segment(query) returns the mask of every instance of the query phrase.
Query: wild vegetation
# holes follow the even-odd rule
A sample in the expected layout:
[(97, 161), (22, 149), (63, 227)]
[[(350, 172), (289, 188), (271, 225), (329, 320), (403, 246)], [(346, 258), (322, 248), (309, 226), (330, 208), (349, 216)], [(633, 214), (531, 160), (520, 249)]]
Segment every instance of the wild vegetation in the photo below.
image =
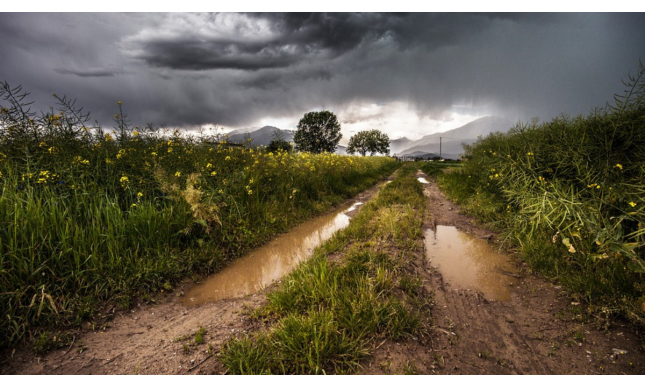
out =
[(334, 374), (352, 372), (357, 369), (360, 361), (369, 355), (377, 338), (397, 340), (413, 335), (418, 336), (424, 333), (428, 323), (427, 307), (432, 298), (424, 293), (420, 281), (411, 269), (410, 263), (414, 258), (412, 251), (418, 249), (421, 236), (425, 202), (421, 186), (414, 177), (415, 165), (411, 164), (401, 169), (396, 180), (381, 189), (377, 196), (363, 206), (347, 228), (341, 231), (314, 252), (313, 257), (284, 279), (280, 287), (268, 295), (268, 304), (254, 314), (258, 318), (267, 318), (274, 322), (268, 331), (238, 337), (225, 344), (222, 360), (231, 372), (237, 374)]
[(353, 154), (358, 153), (364, 156), (368, 153), (372, 156), (378, 153), (389, 155), (389, 147), (390, 141), (387, 135), (378, 130), (371, 130), (367, 131), (360, 131), (350, 138), (347, 149), (348, 154)]
[(30, 111), (26, 93), (3, 82), (0, 93), (3, 101), (0, 114), (0, 273), (0, 346), (14, 345), (25, 339), (38, 337), (46, 327), (77, 325), (92, 315), (100, 302), (109, 301), (128, 307), (135, 298), (170, 290), (181, 277), (208, 273), (298, 222), (321, 212), (368, 187), (397, 168), (398, 164), (390, 158), (353, 158), (324, 153), (318, 154), (271, 151), (227, 142), (225, 138), (216, 136), (184, 136), (178, 131), (131, 127), (118, 102), (114, 131), (107, 131), (98, 125), (88, 125), (89, 117), (67, 97), (56, 97), (58, 109), (36, 114)]
[(617, 96), (613, 105), (575, 118), (563, 116), (541, 123), (535, 120), (527, 124), (519, 124), (506, 133), (494, 133), (465, 148), (463, 171), (441, 175), (439, 182), (444, 191), (470, 213), (502, 230), (505, 241), (517, 247), (520, 255), (533, 269), (557, 280), (588, 303), (590, 312), (602, 317), (618, 314), (645, 325), (645, 68), (641, 64), (636, 75), (630, 76), (624, 96)]
[(337, 146), (342, 136), (340, 124), (335, 114), (329, 111), (307, 112), (297, 125), (297, 130), (294, 136), (294, 142), (297, 150), (305, 152), (317, 153), (328, 152), (332, 153), (336, 151)]

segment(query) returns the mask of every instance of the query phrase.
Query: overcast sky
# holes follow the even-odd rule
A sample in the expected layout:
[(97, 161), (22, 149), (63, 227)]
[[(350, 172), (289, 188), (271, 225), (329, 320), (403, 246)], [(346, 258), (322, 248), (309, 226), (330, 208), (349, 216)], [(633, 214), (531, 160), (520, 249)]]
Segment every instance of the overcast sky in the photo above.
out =
[(624, 89), (620, 80), (637, 70), (639, 57), (645, 61), (645, 14), (587, 13), (565, 14), (466, 14), (462, 13), (362, 14), (281, 14), (221, 14), (157, 13), (113, 14), (97, 13), (29, 14), (0, 13), (0, 78), (31, 93), (37, 111), (55, 105), (51, 93), (73, 97), (105, 127), (111, 127), (117, 101), (123, 101), (124, 110), (134, 124), (154, 123), (183, 128), (217, 125), (226, 129), (255, 128), (270, 125), (292, 130), (307, 111), (326, 109), (337, 114), (346, 139), (358, 130), (381, 129), (394, 138), (405, 135), (413, 139), (438, 131), (455, 128), (481, 116), (494, 115), (525, 121), (536, 116), (544, 121), (564, 112), (570, 115), (587, 114), (595, 107), (602, 107)]

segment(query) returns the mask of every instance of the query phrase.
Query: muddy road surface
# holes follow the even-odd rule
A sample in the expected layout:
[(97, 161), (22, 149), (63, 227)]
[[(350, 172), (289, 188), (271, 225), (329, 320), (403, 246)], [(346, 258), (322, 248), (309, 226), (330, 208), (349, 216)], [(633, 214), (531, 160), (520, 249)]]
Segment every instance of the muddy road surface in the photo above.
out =
[[(238, 333), (258, 329), (258, 323), (248, 317), (248, 312), (259, 307), (266, 299), (265, 294), (276, 285), (272, 281), (281, 278), (274, 273), (278, 265), (284, 274), (288, 273), (306, 253), (331, 235), (330, 230), (344, 227), (366, 201), (370, 199), (388, 181), (383, 181), (328, 213), (294, 228), (258, 250), (265, 249), (268, 255), (275, 249), (285, 252), (284, 246), (302, 243), (304, 248), (291, 251), (296, 257), (285, 260), (279, 260), (261, 269), (252, 253), (233, 262), (221, 271), (197, 284), (188, 278), (169, 294), (160, 294), (159, 298), (147, 304), (140, 304), (131, 310), (125, 311), (110, 307), (104, 311), (92, 328), (76, 334), (70, 346), (36, 356), (31, 348), (25, 348), (13, 354), (4, 354), (5, 358), (0, 365), (0, 374), (222, 374), (226, 371), (217, 358), (223, 343)], [(204, 290), (211, 283), (209, 279), (229, 272), (225, 287), (211, 289), (210, 297)], [(288, 240), (279, 243), (280, 238)]]
[(561, 288), (530, 272), (528, 266), (511, 255), (503, 262), (498, 261), (488, 266), (484, 265), (485, 277), (496, 276), (492, 288), (503, 291), (492, 292), (475, 284), (467, 285), (452, 277), (462, 269), (444, 274), (446, 268), (433, 257), (435, 251), (429, 251), (428, 235), (445, 227), (454, 228), (466, 234), (472, 239), (488, 242), (495, 252), (496, 234), (480, 226), (472, 219), (461, 214), (458, 206), (450, 202), (431, 179), (419, 171), (417, 176), (429, 182), (424, 185), (424, 193), (428, 200), (425, 252), (418, 252), (417, 271), (425, 280), (425, 288), (434, 294), (433, 321), (432, 334), (427, 339), (416, 338), (402, 342), (382, 342), (362, 374), (413, 373), (430, 374), (645, 374), (645, 356), (642, 341), (629, 323), (621, 321), (609, 322), (599, 319), (585, 317), (581, 312), (584, 307)]
[[(418, 177), (423, 179), (424, 193), (428, 201), (424, 239), (418, 241), (414, 268), (423, 280), (426, 290), (433, 295), (432, 325), (424, 337), (411, 337), (401, 341), (379, 340), (373, 343), (373, 355), (362, 364), (362, 374), (645, 374), (645, 358), (642, 341), (628, 322), (590, 318), (581, 313), (585, 307), (561, 288), (532, 273), (526, 265), (511, 255), (495, 256), (493, 263), (479, 253), (472, 253), (471, 261), (461, 261), (451, 270), (451, 258), (465, 253), (452, 250), (440, 257), (440, 250), (453, 243), (461, 246), (472, 243), (468, 250), (493, 250), (497, 235), (459, 212), (459, 207), (447, 200), (431, 178), (418, 171)], [(105, 310), (97, 326), (79, 334), (69, 346), (38, 356), (29, 348), (17, 352), (0, 365), (2, 374), (222, 374), (227, 372), (217, 359), (222, 344), (234, 334), (262, 329), (261, 323), (248, 317), (248, 312), (262, 305), (272, 285), (262, 284), (258, 292), (195, 303), (187, 302), (187, 295), (195, 294), (196, 285), (189, 281), (150, 304), (140, 305), (131, 311)], [(346, 204), (367, 201), (380, 187), (375, 187)], [(345, 213), (350, 217), (359, 207)]]

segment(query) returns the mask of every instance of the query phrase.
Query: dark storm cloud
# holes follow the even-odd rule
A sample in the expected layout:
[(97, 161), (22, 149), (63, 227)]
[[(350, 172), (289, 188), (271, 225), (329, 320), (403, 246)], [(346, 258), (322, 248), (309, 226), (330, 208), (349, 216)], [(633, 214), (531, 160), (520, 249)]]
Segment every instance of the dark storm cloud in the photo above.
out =
[(55, 70), (56, 72), (63, 75), (75, 75), (81, 77), (113, 77), (124, 72), (118, 69), (98, 68), (93, 68), (81, 70), (65, 69), (60, 68)]
[[(207, 31), (197, 32), (186, 30), (176, 34), (147, 35), (131, 39), (129, 48), (137, 52), (132, 56), (142, 60), (152, 66), (189, 70), (227, 69), (256, 70), (288, 67), (307, 60), (330, 60), (357, 49), (370, 49), (371, 44), (390, 43), (402, 50), (418, 45), (431, 49), (449, 45), (453, 45), (487, 27), (491, 20), (500, 19), (518, 20), (549, 19), (549, 16), (530, 17), (525, 15), (503, 14), (464, 15), (460, 14), (385, 14), (363, 13), (356, 14), (340, 13), (301, 13), (283, 14), (279, 13), (257, 14), (245, 14), (250, 21), (263, 21), (268, 23), (268, 34), (252, 40), (244, 40), (235, 35), (223, 36), (211, 34)], [(232, 28), (239, 29), (246, 20), (241, 20)]]
[[(535, 115), (547, 120), (560, 113), (583, 114), (612, 100), (613, 94), (622, 91), (621, 78), (637, 68), (638, 59), (645, 57), (645, 16), (641, 14), (428, 14), (324, 13), (168, 14), (0, 14), (0, 80), (23, 85), (45, 111), (51, 103), (52, 92), (77, 98), (95, 118), (109, 126), (119, 99), (134, 123), (156, 122), (178, 127), (214, 123), (230, 127), (250, 126), (264, 117), (293, 117), (294, 125), (305, 112), (321, 108), (342, 110), (353, 105), (403, 103), (420, 116), (448, 119), (453, 111), (471, 115), (502, 114), (524, 121)], [(360, 108), (339, 119), (345, 122), (361, 120)]]
[[(375, 14), (246, 14), (247, 20), (268, 22), (269, 26), (268, 34), (251, 40), (244, 40), (235, 35), (224, 36), (214, 35), (204, 31), (197, 33), (187, 31), (177, 34), (147, 35), (131, 39), (129, 48), (137, 52), (132, 56), (140, 59), (152, 66), (188, 70), (227, 69), (253, 70), (289, 67), (309, 58), (332, 59), (363, 44), (382, 38), (388, 34), (390, 22), (399, 19), (395, 16)], [(242, 20), (232, 28), (239, 28), (246, 21)]]

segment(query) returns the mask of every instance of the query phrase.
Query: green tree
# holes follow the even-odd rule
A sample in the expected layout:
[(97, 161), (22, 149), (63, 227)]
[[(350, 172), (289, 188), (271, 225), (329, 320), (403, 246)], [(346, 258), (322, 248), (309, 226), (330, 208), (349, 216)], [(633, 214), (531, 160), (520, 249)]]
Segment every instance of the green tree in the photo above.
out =
[(267, 150), (271, 152), (283, 151), (290, 152), (294, 149), (291, 143), (285, 140), (283, 134), (279, 130), (275, 130), (273, 134), (273, 138), (267, 147)]
[(342, 137), (340, 130), (340, 125), (335, 114), (328, 111), (321, 111), (319, 112), (310, 112), (305, 114), (303, 118), (299, 121), (296, 132), (294, 136), (294, 141), (297, 150), (315, 153), (327, 152), (334, 153), (338, 143)]
[(389, 155), (389, 137), (378, 130), (371, 130), (369, 131), (362, 131), (358, 133), (350, 138), (347, 150), (348, 154), (354, 154), (357, 152), (364, 156), (369, 152), (371, 156), (378, 153)]

